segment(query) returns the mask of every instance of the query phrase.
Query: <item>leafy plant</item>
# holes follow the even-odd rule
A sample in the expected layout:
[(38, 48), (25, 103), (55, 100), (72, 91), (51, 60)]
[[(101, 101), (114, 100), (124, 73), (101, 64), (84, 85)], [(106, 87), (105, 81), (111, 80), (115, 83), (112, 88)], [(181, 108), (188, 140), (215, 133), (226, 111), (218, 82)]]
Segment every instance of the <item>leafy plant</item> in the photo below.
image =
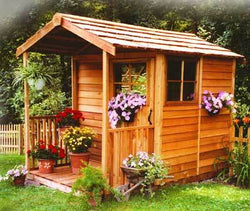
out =
[(151, 184), (155, 182), (156, 179), (162, 179), (166, 178), (168, 174), (168, 170), (166, 166), (162, 160), (156, 155), (154, 153), (149, 155), (147, 152), (137, 152), (135, 156), (131, 155), (131, 154), (126, 158), (123, 161), (123, 165), (126, 167), (134, 168), (143, 170), (145, 171), (144, 176), (144, 180), (142, 184), (143, 188), (142, 186), (141, 192), (144, 194), (150, 194), (151, 198), (153, 195), (150, 188)]
[(96, 205), (100, 205), (101, 202), (105, 191), (111, 192), (115, 196), (119, 195), (119, 192), (115, 189), (109, 186), (100, 169), (87, 165), (86, 167), (81, 169), (82, 174), (83, 176), (77, 179), (74, 183), (72, 187), (73, 194), (80, 195), (83, 199), (86, 204), (88, 204), (89, 200), (93, 199), (96, 203)]
[[(235, 144), (234, 149), (231, 151), (226, 150), (227, 157), (225, 158), (217, 158), (214, 164), (215, 169), (219, 164), (218, 160), (219, 161), (221, 161), (225, 162), (226, 166), (218, 175), (217, 178), (226, 182), (234, 182), (237, 186), (246, 187), (250, 187), (250, 157), (248, 154), (248, 143), (246, 142), (241, 143), (241, 142), (236, 141)], [(230, 169), (232, 169), (232, 173), (231, 175)]]
[(39, 63), (28, 63), (30, 64), (26, 67), (22, 67), (21, 65), (15, 73), (15, 77), (13, 83), (14, 85), (21, 84), (26, 80), (30, 86), (31, 87), (37, 90), (41, 90), (45, 85), (47, 83), (51, 83), (52, 79), (52, 74), (48, 72), (44, 71), (42, 65)]

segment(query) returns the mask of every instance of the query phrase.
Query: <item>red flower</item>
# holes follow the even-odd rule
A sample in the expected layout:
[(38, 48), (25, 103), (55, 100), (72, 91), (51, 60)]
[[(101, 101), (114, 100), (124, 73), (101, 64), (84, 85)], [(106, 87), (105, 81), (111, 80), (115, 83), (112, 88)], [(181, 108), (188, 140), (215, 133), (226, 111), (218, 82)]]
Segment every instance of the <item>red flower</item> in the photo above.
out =
[(39, 143), (42, 144), (45, 142), (42, 140), (40, 140)]
[(61, 153), (60, 151), (59, 156), (61, 159), (65, 158), (66, 154), (65, 153)]
[(54, 154), (58, 153), (58, 151), (54, 146), (51, 151), (52, 151), (53, 155)]
[(59, 149), (60, 153), (65, 153), (65, 150), (61, 148)]
[(234, 119), (233, 121), (236, 125), (241, 121), (239, 119)]
[(40, 150), (41, 148), (42, 150), (46, 148), (47, 147), (43, 144), (41, 144), (40, 146)]
[(27, 154), (30, 154), (31, 152), (31, 150), (27, 150)]
[(250, 117), (245, 117), (241, 120), (246, 124), (250, 123)]
[(81, 118), (83, 122), (85, 119), (86, 118), (82, 116)]
[(52, 150), (54, 147), (52, 144), (49, 144), (48, 147), (48, 149)]
[(64, 113), (69, 114), (71, 114), (72, 113), (72, 109), (70, 108), (66, 108), (64, 111)]

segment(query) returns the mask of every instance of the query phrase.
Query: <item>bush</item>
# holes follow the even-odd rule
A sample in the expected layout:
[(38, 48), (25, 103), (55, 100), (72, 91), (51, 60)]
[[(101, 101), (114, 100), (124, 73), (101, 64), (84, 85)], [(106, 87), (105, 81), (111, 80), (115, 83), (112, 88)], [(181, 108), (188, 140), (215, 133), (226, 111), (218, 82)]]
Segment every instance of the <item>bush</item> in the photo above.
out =
[[(248, 188), (250, 187), (250, 157), (248, 154), (248, 143), (244, 142), (243, 143), (236, 141), (235, 144), (234, 149), (231, 151), (226, 150), (227, 154), (227, 159), (217, 158), (217, 161), (223, 161), (225, 162), (227, 167), (222, 170), (218, 175), (217, 178), (221, 180), (226, 182), (230, 182), (234, 183), (238, 186)], [(230, 168), (232, 169), (232, 173), (231, 175)]]

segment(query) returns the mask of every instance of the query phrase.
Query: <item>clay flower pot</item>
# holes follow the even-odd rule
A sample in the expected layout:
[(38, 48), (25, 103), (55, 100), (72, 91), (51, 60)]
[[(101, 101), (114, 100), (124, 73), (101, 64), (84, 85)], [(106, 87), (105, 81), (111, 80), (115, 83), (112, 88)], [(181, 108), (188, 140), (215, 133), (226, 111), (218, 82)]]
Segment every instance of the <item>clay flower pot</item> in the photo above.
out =
[(40, 159), (38, 160), (39, 172), (42, 173), (52, 173), (54, 169), (54, 160), (44, 159)]
[(24, 186), (25, 181), (26, 177), (26, 175), (20, 175), (22, 176), (14, 177), (13, 184), (16, 186)]
[(72, 173), (77, 174), (81, 173), (80, 172), (80, 169), (86, 166), (84, 163), (87, 163), (88, 165), (89, 161), (90, 153), (88, 152), (84, 153), (69, 153), (70, 157)]

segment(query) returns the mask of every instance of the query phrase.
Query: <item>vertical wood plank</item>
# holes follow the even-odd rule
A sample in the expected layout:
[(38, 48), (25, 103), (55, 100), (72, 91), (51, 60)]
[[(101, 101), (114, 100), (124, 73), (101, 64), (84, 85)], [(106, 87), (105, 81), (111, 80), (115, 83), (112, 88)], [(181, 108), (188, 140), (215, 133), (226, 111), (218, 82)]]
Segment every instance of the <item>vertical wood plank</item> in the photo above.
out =
[[(200, 169), (200, 147), (201, 131), (201, 108), (199, 108), (198, 119), (198, 130), (197, 147), (197, 175), (199, 175)], [(199, 71), (198, 84), (199, 88), (198, 89), (198, 101), (199, 105), (201, 104), (202, 96), (202, 82), (203, 66), (203, 57), (201, 57), (199, 62), (199, 66), (198, 73)]]
[[(25, 137), (25, 165), (28, 170), (30, 169), (29, 157), (28, 156), (27, 152), (30, 148), (30, 136), (29, 129), (30, 131), (29, 118), (29, 86), (27, 80), (25, 80), (24, 83), (24, 101), (25, 121), (24, 131)], [(26, 67), (27, 67), (28, 63), (28, 52), (24, 52), (23, 55), (23, 66)]]
[(108, 132), (108, 112), (109, 88), (109, 56), (107, 52), (103, 51), (103, 64), (102, 62), (103, 68), (102, 72), (103, 76), (103, 85), (102, 83), (103, 88), (103, 92), (102, 105), (103, 109), (102, 118), (102, 170), (105, 176), (107, 175), (107, 150)]
[(161, 148), (162, 142), (161, 140), (163, 121), (162, 122), (163, 116), (163, 106), (165, 102), (165, 79), (166, 61), (165, 54), (158, 54), (160, 53), (156, 54), (156, 65), (155, 69), (156, 73), (155, 78), (155, 125), (156, 125), (155, 129), (154, 140), (154, 151), (156, 154), (161, 155)]

